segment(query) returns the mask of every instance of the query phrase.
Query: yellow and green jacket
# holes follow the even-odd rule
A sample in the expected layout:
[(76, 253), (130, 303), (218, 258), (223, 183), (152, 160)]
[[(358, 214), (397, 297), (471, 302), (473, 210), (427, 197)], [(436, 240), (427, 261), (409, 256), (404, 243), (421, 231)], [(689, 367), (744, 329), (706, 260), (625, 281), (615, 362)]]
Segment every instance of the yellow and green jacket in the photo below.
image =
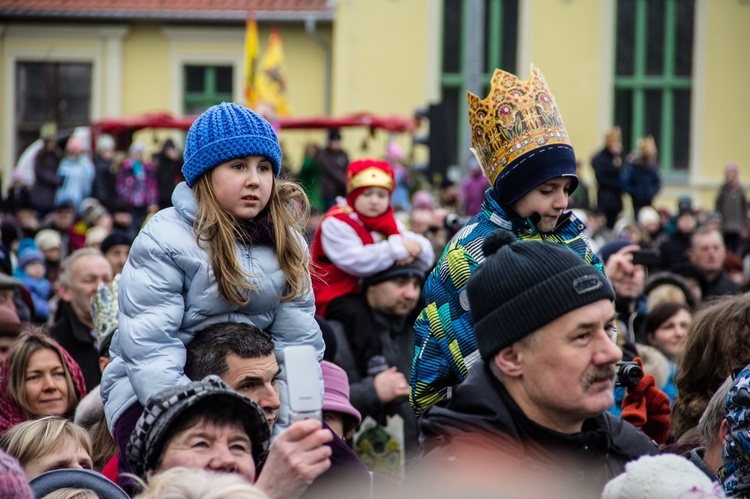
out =
[(471, 365), (480, 359), (469, 309), (466, 284), (473, 271), (484, 262), (482, 247), (485, 238), (495, 230), (501, 228), (510, 231), (516, 235), (517, 240), (539, 240), (568, 247), (587, 262), (603, 272), (602, 262), (593, 252), (584, 231), (585, 225), (570, 212), (564, 214), (554, 231), (541, 235), (530, 218), (512, 219), (493, 196), (493, 189), (487, 189), (481, 212), (474, 217), (451, 239), (434, 269), (428, 277), (424, 287), (424, 294), (427, 305), (415, 322), (415, 349), (412, 363), (410, 401), (418, 416), (435, 403), (449, 398), (454, 387), (464, 380)]

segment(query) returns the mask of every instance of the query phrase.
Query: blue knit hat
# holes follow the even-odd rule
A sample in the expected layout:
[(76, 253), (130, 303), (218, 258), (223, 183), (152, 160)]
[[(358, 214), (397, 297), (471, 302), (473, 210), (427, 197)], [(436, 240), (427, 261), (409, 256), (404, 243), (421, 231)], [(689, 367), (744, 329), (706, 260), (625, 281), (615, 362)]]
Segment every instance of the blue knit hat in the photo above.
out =
[(231, 159), (255, 155), (266, 157), (271, 161), (274, 175), (278, 176), (280, 172), (282, 155), (277, 135), (268, 121), (248, 108), (232, 103), (225, 102), (210, 108), (198, 117), (188, 132), (184, 154), (185, 160), (182, 171), (188, 185), (192, 187), (200, 176), (219, 164)]

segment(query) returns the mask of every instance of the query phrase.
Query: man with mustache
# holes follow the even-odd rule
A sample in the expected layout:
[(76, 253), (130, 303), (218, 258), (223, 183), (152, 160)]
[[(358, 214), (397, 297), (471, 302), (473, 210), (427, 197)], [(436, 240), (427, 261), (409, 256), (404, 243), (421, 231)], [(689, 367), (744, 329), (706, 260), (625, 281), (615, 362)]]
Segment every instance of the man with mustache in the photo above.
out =
[(434, 405), (424, 414), (419, 425), (425, 437), (421, 448), (424, 462), (437, 466), (442, 471), (431, 476), (458, 477), (475, 487), (502, 484), (508, 497), (527, 496), (530, 491), (550, 493), (591, 492), (598, 495), (607, 481), (625, 470), (625, 463), (645, 454), (657, 454), (658, 448), (644, 433), (606, 412), (612, 404), (616, 364), (623, 354), (612, 338), (616, 317), (613, 305), (614, 293), (606, 277), (567, 248), (535, 241), (516, 242), (512, 234), (501, 229), (489, 235), (482, 248), (487, 259), (468, 280), (467, 296), (482, 362), (475, 363), (466, 380), (455, 389), (450, 400)]

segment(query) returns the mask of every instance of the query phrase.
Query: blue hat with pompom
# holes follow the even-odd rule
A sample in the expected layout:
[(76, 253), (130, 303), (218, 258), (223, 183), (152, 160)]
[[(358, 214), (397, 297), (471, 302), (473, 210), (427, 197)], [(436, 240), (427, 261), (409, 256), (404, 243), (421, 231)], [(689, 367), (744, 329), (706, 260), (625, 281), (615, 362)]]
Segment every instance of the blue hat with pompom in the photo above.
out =
[(192, 187), (200, 176), (220, 164), (231, 159), (249, 156), (264, 156), (271, 161), (274, 175), (278, 176), (280, 172), (282, 155), (277, 135), (270, 123), (258, 114), (243, 106), (226, 102), (211, 107), (198, 117), (188, 132), (184, 154), (185, 160), (182, 171), (188, 185)]

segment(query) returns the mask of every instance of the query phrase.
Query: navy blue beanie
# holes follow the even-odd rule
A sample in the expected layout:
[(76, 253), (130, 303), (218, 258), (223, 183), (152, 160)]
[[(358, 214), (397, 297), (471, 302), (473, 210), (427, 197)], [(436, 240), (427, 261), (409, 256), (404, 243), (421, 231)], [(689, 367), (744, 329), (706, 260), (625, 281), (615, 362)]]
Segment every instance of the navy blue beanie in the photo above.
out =
[(280, 172), (282, 155), (277, 135), (268, 121), (248, 108), (232, 103), (225, 102), (210, 108), (198, 117), (188, 132), (184, 154), (185, 160), (182, 171), (188, 185), (192, 187), (200, 176), (220, 164), (231, 159), (249, 156), (264, 156), (271, 161), (274, 175), (278, 176)]
[(511, 205), (539, 185), (554, 178), (563, 177), (571, 177), (570, 194), (576, 189), (579, 183), (576, 171), (576, 161), (573, 149), (569, 145), (559, 144), (535, 149), (518, 158), (503, 169), (497, 178), (494, 187), (501, 203)]

